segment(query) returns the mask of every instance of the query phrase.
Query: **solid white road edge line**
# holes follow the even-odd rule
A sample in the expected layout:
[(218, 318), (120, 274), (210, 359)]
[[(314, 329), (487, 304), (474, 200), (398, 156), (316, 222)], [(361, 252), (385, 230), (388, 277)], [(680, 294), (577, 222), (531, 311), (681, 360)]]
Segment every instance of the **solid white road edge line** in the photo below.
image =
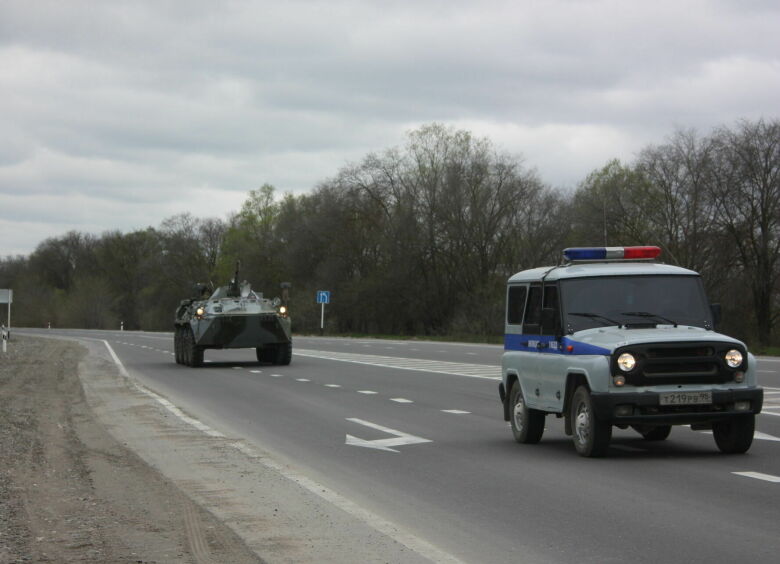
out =
[[(239, 451), (297, 484), (313, 494), (331, 503), (345, 512), (425, 558), (437, 563), (464, 564), (464, 562), (424, 540), (404, 530), (400, 527), (361, 507), (342, 495), (307, 477), (284, 466), (267, 455), (261, 455), (250, 447), (240, 442), (228, 443)], [(197, 420), (186, 415), (169, 401), (132, 380), (124, 366), (107, 341), (103, 341), (123, 377), (127, 378), (140, 391), (156, 400), (172, 413), (187, 423), (213, 437), (223, 437), (225, 436)]]
[(774, 483), (780, 483), (780, 476), (776, 476), (757, 472), (732, 472), (732, 474), (761, 480)]

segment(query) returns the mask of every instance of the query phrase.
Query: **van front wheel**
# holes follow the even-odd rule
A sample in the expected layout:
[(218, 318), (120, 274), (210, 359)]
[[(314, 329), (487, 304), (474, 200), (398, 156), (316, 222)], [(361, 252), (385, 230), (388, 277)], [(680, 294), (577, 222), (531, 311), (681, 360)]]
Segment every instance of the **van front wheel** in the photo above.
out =
[(605, 455), (611, 439), (612, 429), (611, 423), (596, 419), (590, 392), (586, 386), (579, 386), (575, 392), (571, 402), (570, 417), (574, 446), (579, 454), (586, 457), (599, 457)]
[(544, 431), (545, 419), (545, 412), (530, 408), (525, 403), (519, 381), (515, 381), (512, 386), (509, 397), (510, 405), (510, 419), (513, 435), (517, 443), (534, 444), (540, 441)]
[(713, 424), (713, 435), (716, 443), (721, 452), (728, 454), (741, 454), (746, 452), (752, 444), (755, 427), (755, 414), (734, 416), (730, 420), (719, 422)]

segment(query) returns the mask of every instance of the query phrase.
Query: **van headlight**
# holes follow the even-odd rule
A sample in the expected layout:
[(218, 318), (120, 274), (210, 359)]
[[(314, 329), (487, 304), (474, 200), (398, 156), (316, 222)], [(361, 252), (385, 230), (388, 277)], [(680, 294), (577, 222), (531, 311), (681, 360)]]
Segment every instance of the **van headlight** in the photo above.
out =
[(622, 353), (617, 360), (617, 364), (620, 369), (625, 372), (629, 372), (635, 368), (636, 364), (636, 359), (632, 354), (628, 353)]
[(731, 368), (737, 368), (742, 365), (743, 361), (743, 356), (740, 351), (735, 349), (730, 349), (725, 355), (725, 360), (727, 365)]

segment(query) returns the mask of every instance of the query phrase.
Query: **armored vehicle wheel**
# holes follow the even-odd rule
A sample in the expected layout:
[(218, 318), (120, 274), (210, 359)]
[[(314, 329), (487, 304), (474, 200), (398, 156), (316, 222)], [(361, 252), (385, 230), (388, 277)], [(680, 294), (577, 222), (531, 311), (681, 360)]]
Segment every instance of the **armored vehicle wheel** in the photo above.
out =
[(535, 444), (539, 442), (544, 432), (545, 418), (545, 413), (528, 407), (524, 400), (520, 384), (517, 380), (512, 385), (509, 398), (511, 414), (510, 421), (514, 438), (518, 443)]
[(277, 345), (276, 364), (281, 365), (289, 365), (291, 361), (292, 355), (292, 342), (284, 343)]
[(196, 345), (194, 336), (191, 329), (185, 327), (183, 330), (185, 336), (183, 340), (184, 358), (184, 363), (191, 367), (200, 367), (203, 363), (203, 349)]
[(570, 417), (574, 446), (579, 454), (586, 457), (600, 457), (606, 453), (611, 439), (612, 427), (610, 423), (596, 419), (589, 390), (586, 386), (579, 386), (572, 397), (569, 417)]
[(729, 454), (738, 454), (745, 453), (750, 447), (752, 443), (755, 427), (755, 415), (752, 414), (736, 416), (727, 421), (720, 422), (713, 424), (713, 435), (716, 443), (721, 452)]
[(182, 332), (180, 327), (176, 326), (174, 330), (174, 345), (175, 359), (177, 364), (183, 364), (182, 345)]
[(264, 347), (256, 347), (256, 354), (258, 362), (263, 363), (273, 363), (272, 358), (276, 358), (270, 354), (276, 352), (269, 346)]
[(650, 426), (646, 425), (635, 425), (631, 427), (645, 438), (644, 439), (648, 441), (661, 441), (666, 439), (669, 435), (671, 431), (671, 425)]

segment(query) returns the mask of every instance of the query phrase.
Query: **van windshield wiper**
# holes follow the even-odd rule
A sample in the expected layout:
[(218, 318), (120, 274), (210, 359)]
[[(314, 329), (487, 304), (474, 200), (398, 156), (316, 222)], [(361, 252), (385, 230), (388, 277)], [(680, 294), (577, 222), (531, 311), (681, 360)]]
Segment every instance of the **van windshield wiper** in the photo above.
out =
[(678, 323), (665, 317), (658, 314), (642, 311), (637, 312), (621, 312), (621, 315), (640, 317), (649, 318), (653, 318), (664, 321), (672, 325), (676, 328), (678, 325)]
[(608, 325), (615, 325), (619, 328), (623, 325), (619, 322), (611, 319), (605, 316), (599, 314), (587, 312), (568, 312), (568, 315), (580, 316), (592, 319), (596, 319), (606, 323), (603, 324)]

